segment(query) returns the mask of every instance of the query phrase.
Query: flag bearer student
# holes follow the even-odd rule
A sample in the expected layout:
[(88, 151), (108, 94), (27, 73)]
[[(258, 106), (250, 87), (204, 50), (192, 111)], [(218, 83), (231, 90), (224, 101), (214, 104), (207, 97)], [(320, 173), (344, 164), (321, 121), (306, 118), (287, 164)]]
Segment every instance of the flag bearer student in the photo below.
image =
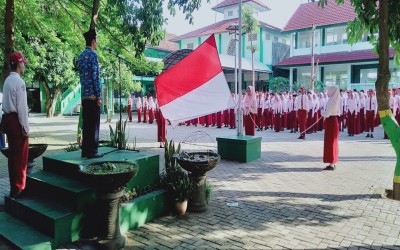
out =
[(374, 97), (372, 88), (368, 91), (368, 98), (366, 99), (365, 108), (365, 130), (367, 133), (367, 138), (369, 137), (374, 138), (373, 134), (375, 125), (374, 123), (376, 116), (378, 107), (376, 98)]
[(264, 120), (263, 117), (263, 110), (264, 98), (264, 94), (263, 92), (259, 92), (257, 96), (257, 109), (256, 124), (258, 128), (257, 131), (262, 131), (263, 129)]
[(270, 96), (268, 92), (265, 95), (264, 101), (263, 104), (263, 110), (264, 128), (265, 130), (268, 129), (268, 128), (270, 124), (270, 119), (269, 115), (270, 111)]
[(282, 123), (283, 107), (282, 100), (280, 96), (278, 95), (276, 95), (272, 110), (273, 110), (275, 125), (274, 123), (274, 128), (275, 132), (279, 132), (281, 131), (283, 122)]
[(300, 89), (300, 93), (297, 97), (295, 103), (295, 108), (297, 112), (297, 117), (299, 125), (300, 131), (300, 135), (298, 139), (305, 139), (306, 122), (307, 120), (309, 105), (308, 99), (306, 93), (305, 88), (303, 85)]
[(357, 114), (357, 102), (354, 96), (354, 92), (353, 94), (350, 90), (346, 93), (348, 94), (347, 105), (347, 125), (348, 135), (350, 136), (354, 136), (356, 127), (355, 129), (355, 127)]
[(143, 109), (142, 98), (140, 97), (138, 97), (136, 103), (137, 112), (138, 122), (139, 124), (142, 120), (142, 107)]
[(339, 146), (338, 148), (339, 129), (338, 118), (340, 111), (340, 96), (338, 87), (334, 86), (329, 86), (327, 90), (328, 93), (328, 97), (324, 111), (321, 113), (324, 118), (324, 141), (323, 162), (330, 164), (322, 170), (335, 170), (336, 166), (335, 165), (338, 160)]
[(25, 82), (21, 77), (25, 71), (25, 64), (29, 64), (28, 63), (20, 52), (14, 52), (9, 56), (8, 61), (11, 68), (11, 74), (4, 80), (3, 95), (3, 100), (2, 109), (3, 113), (2, 118), (2, 126), (3, 132), (7, 135), (9, 147), (8, 165), (10, 189), (10, 198), (18, 198), (22, 193), (25, 188), (26, 182), (26, 175), (28, 160), (29, 135), (30, 129), (28, 121), (28, 110), (26, 88)]
[(256, 98), (254, 90), (252, 86), (248, 86), (246, 89), (246, 94), (243, 103), (244, 124), (245, 126), (245, 135), (249, 135), (254, 136), (255, 134), (255, 128), (254, 124), (255, 120), (255, 115), (257, 112), (257, 105)]

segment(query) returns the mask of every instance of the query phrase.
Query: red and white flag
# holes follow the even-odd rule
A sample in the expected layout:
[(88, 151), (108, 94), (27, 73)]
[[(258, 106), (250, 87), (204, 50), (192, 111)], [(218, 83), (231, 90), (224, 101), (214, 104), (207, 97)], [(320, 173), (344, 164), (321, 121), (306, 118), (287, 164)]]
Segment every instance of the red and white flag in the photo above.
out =
[(155, 79), (155, 83), (158, 103), (164, 117), (170, 120), (172, 124), (188, 120), (234, 107), (235, 104), (230, 92), (224, 73), (223, 73), (217, 49), (214, 35), (211, 35), (209, 38), (190, 54), (174, 66), (160, 75)]

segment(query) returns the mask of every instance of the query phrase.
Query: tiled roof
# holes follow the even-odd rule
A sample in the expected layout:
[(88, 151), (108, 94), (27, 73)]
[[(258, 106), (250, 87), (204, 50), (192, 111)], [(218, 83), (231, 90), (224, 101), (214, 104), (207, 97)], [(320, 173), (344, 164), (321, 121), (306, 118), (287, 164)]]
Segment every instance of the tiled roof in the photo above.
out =
[[(315, 55), (315, 62), (319, 62), (319, 65), (324, 64), (335, 63), (346, 62), (363, 61), (374, 60), (378, 60), (378, 56), (370, 50), (362, 50), (358, 51), (346, 52), (341, 52), (321, 54)], [(297, 56), (288, 58), (277, 64), (274, 66), (281, 67), (298, 66), (311, 65), (311, 55), (305, 55), (303, 56)], [(390, 58), (393, 58), (395, 54), (395, 49), (390, 48), (389, 54)]]
[(301, 4), (289, 20), (288, 22), (282, 30), (282, 32), (311, 28), (314, 23), (317, 27), (337, 24), (346, 23), (355, 19), (357, 15), (356, 14), (353, 7), (350, 2), (350, 0), (345, 0), (343, 4), (338, 5), (334, 0), (328, 0), (328, 5), (323, 8), (319, 7), (317, 2), (313, 3), (313, 2)]
[(171, 42), (171, 39), (175, 38), (176, 36), (175, 34), (167, 33), (166, 32), (165, 38), (161, 41), (160, 42), (158, 46), (153, 46), (153, 48), (169, 51), (175, 51), (179, 49), (179, 45), (177, 43), (173, 42)]
[[(240, 0), (225, 0), (213, 7), (212, 10), (217, 10), (217, 9), (233, 5), (237, 5), (239, 1)], [(270, 8), (264, 4), (261, 0), (242, 0), (242, 3), (251, 2), (252, 2), (267, 10), (270, 10)]]
[[(210, 35), (214, 33), (215, 34), (228, 32), (227, 29), (229, 26), (235, 23), (237, 24), (238, 22), (238, 18), (233, 18), (235, 19), (224, 20), (213, 24), (182, 35), (175, 37), (169, 41), (176, 42), (180, 40), (196, 37), (205, 36), (206, 36)], [(263, 22), (259, 21), (259, 25), (262, 27), (278, 31), (280, 31), (280, 29)]]

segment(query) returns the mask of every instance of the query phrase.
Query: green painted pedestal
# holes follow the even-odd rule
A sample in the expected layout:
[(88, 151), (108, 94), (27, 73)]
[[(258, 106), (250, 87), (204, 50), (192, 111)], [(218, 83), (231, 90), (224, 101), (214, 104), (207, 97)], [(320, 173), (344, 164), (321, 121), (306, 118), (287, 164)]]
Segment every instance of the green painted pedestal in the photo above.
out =
[(217, 137), (218, 153), (221, 157), (221, 159), (234, 161), (238, 161), (242, 163), (247, 163), (259, 159), (261, 156), (261, 137), (249, 136), (226, 136), (224, 137)]

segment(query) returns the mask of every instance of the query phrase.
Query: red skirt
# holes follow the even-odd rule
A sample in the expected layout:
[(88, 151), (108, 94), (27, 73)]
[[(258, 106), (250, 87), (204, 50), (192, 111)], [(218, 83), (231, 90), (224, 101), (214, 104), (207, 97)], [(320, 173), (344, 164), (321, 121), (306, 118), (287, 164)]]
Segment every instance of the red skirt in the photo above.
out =
[(338, 118), (337, 116), (332, 116), (325, 119), (324, 124), (325, 133), (324, 134), (324, 143), (323, 162), (326, 163), (331, 163), (335, 164), (338, 160), (339, 149), (338, 148), (339, 127)]

